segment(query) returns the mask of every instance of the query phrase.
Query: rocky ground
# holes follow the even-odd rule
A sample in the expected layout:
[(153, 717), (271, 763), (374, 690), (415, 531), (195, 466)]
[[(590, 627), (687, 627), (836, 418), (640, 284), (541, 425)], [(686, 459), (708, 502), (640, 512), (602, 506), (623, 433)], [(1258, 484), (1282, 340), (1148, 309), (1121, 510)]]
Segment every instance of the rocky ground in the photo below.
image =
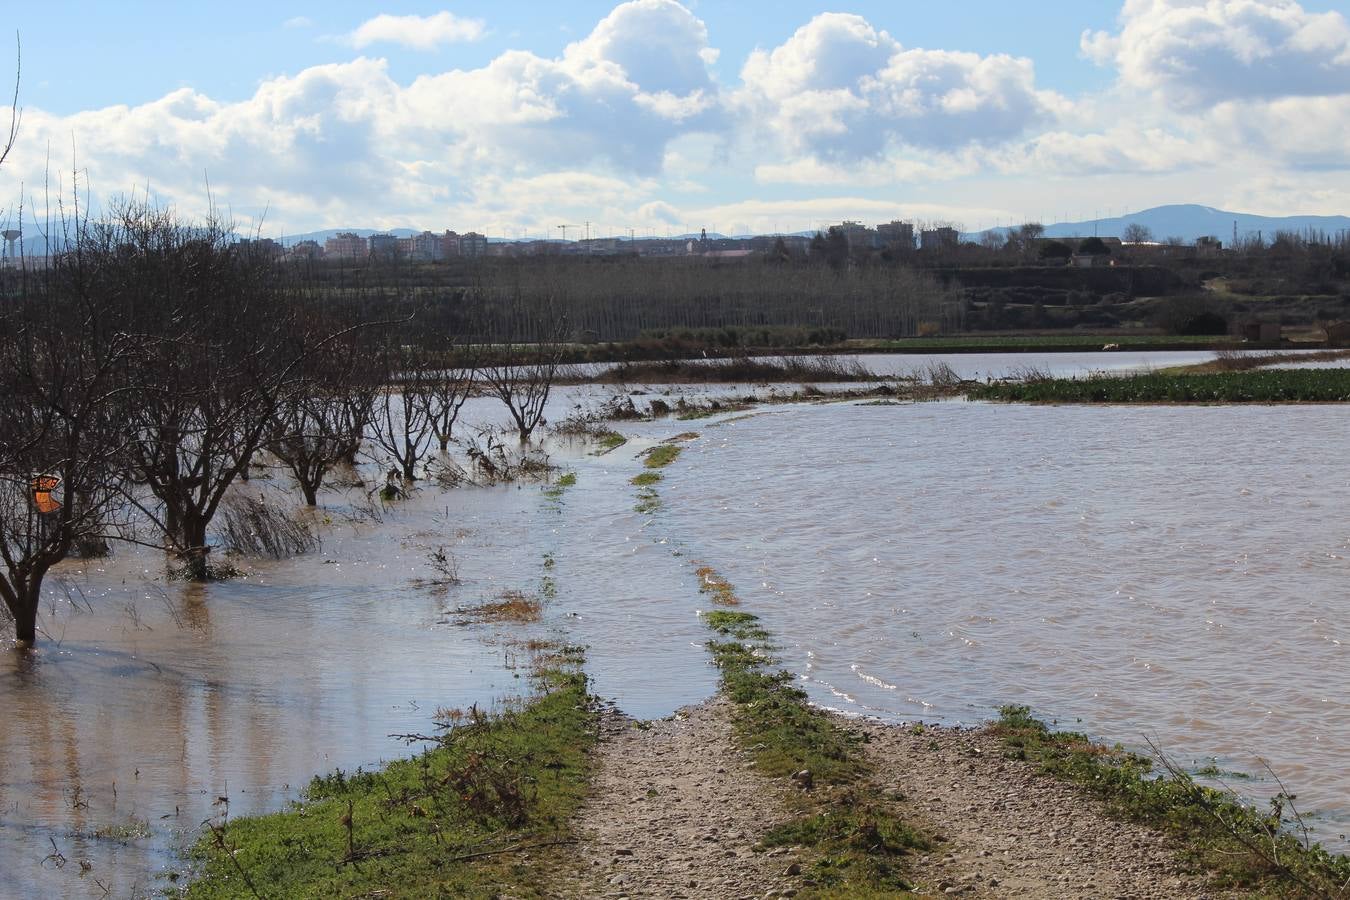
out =
[(579, 831), (583, 839), (568, 878), (557, 886), (558, 897), (659, 898), (760, 898), (770, 891), (794, 891), (796, 878), (785, 874), (795, 861), (790, 853), (755, 853), (751, 849), (766, 828), (785, 819), (786, 785), (755, 775), (732, 742), (729, 702), (718, 698), (679, 712), (673, 718), (641, 724), (617, 713), (605, 716), (594, 794), (581, 816)]
[[(1054, 780), (1035, 774), (1026, 764), (1002, 759), (994, 739), (978, 731), (926, 728), (921, 731), (873, 722), (848, 722), (868, 735), (868, 750), (877, 765), (879, 791), (904, 795), (909, 819), (945, 839), (934, 851), (913, 861), (913, 877), (920, 896), (1084, 898), (1198, 898), (1216, 896), (1177, 863), (1166, 839), (1148, 829), (1111, 820), (1097, 804)], [(582, 814), (579, 831), (583, 839), (551, 891), (558, 897), (653, 898), (755, 898), (793, 896), (801, 889), (805, 853), (790, 849), (756, 854), (752, 849), (765, 829), (788, 818), (791, 783), (757, 776), (732, 742), (728, 702), (717, 698), (661, 721), (638, 723), (614, 712), (605, 717), (594, 796)]]
[(922, 893), (986, 897), (1102, 898), (1196, 898), (1217, 896), (1177, 863), (1170, 842), (1154, 830), (1110, 819), (1100, 805), (1056, 780), (1035, 773), (1028, 764), (1003, 759), (996, 739), (978, 731), (925, 727), (922, 732), (875, 722), (858, 722), (869, 737), (868, 749), (876, 763), (880, 788), (905, 794), (912, 819), (947, 839), (935, 851), (918, 860), (912, 871)]

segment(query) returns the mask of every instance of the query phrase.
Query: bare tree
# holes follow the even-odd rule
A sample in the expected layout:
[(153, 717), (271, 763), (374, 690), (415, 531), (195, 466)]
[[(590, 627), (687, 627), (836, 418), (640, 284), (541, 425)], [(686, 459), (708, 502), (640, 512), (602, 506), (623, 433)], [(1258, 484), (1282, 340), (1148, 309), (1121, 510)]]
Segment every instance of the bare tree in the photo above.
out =
[[(471, 395), (477, 379), (472, 350), (468, 347), (458, 348), (463, 359), (456, 359), (457, 367), (443, 371), (427, 373), (422, 394), (428, 418), (441, 453), (447, 451), (460, 410)], [(451, 341), (452, 350), (457, 349)]]
[(305, 362), (301, 384), (283, 393), (277, 405), (273, 432), (267, 440), (267, 449), (293, 473), (308, 506), (317, 506), (317, 493), (331, 469), (354, 456), (369, 420), (378, 381), (372, 377), (358, 348), (348, 342), (335, 342)]
[(387, 345), (385, 351), (386, 386), (377, 399), (370, 429), (373, 443), (391, 458), (405, 481), (416, 480), (417, 467), (426, 454), (434, 435), (428, 398), (430, 379), (419, 367), (417, 355), (407, 347)]
[(500, 399), (510, 412), (522, 443), (527, 442), (534, 430), (544, 419), (544, 413), (551, 390), (560, 368), (564, 346), (565, 320), (552, 314), (551, 304), (539, 329), (545, 338), (529, 345), (509, 345), (501, 349), (494, 364), (483, 366), (479, 372), (490, 393)]
[(204, 570), (208, 527), (226, 493), (269, 436), (279, 400), (293, 385), (296, 366), (306, 353), (308, 336), (301, 330), (271, 259), (235, 246), (230, 228), (215, 218), (195, 227), (147, 204), (127, 200), (81, 244), (81, 252), (97, 262), (99, 286), (122, 304), (130, 330), (142, 336), (143, 349), (130, 370), (138, 395), (128, 411), (127, 424), (132, 435), (129, 467), (133, 481), (149, 491), (128, 491), (126, 496), (162, 533), (168, 545)]
[(1148, 243), (1153, 241), (1153, 235), (1150, 229), (1144, 225), (1132, 222), (1127, 225), (1122, 234), (1122, 240), (1126, 243)]
[(48, 570), (86, 540), (100, 540), (122, 490), (123, 414), (127, 393), (121, 375), (139, 348), (119, 326), (105, 299), (88, 291), (88, 279), (78, 255), (59, 256), (41, 276), (22, 274), (14, 294), (0, 302), (0, 562), (0, 595), (14, 620), (16, 638), (22, 647), (34, 644), (41, 586)]

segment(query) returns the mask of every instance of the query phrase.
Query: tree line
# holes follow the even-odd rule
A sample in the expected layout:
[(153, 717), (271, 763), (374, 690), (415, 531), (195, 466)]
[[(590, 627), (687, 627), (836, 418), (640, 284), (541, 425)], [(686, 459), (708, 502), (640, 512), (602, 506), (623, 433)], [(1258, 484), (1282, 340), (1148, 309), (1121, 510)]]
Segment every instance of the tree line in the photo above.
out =
[[(463, 336), (416, 322), (416, 314), (379, 306), (388, 285), (370, 284), (340, 297), (299, 270), (236, 241), (231, 227), (217, 219), (191, 225), (145, 202), (123, 201), (103, 220), (75, 217), (56, 222), (65, 250), (35, 266), (23, 260), (0, 271), (0, 593), (21, 644), (33, 644), (43, 578), (61, 559), (103, 552), (109, 539), (159, 546), (180, 560), (185, 577), (208, 577), (208, 528), (255, 458), (266, 452), (290, 471), (309, 505), (334, 467), (354, 463), (360, 450), (394, 465), (393, 477), (415, 480), (432, 446), (447, 448), (460, 408), (477, 388), (503, 400), (523, 441), (539, 426), (557, 367), (555, 344), (543, 343), (517, 354), (512, 364), (446, 371), (427, 364), (463, 341)], [(521, 328), (535, 335), (548, 330), (521, 320)]]

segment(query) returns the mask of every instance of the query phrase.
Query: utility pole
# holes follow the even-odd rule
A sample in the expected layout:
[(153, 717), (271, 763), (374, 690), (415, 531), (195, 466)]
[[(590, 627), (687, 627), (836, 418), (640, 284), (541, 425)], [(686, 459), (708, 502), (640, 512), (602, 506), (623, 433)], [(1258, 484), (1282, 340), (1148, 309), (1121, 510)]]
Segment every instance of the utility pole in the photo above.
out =
[(584, 223), (585, 231), (586, 252), (588, 256), (591, 255), (590, 232), (591, 222), (587, 221)]
[(555, 226), (562, 231), (562, 240), (565, 244), (567, 240), (566, 231), (569, 226), (564, 224), (564, 225)]

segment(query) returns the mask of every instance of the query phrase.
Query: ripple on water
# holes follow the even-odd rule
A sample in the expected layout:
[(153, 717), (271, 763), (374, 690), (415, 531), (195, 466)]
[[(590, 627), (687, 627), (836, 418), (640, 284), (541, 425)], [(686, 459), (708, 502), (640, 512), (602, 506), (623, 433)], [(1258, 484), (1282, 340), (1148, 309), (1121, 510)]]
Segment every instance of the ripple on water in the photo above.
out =
[[(742, 424), (726, 441), (701, 448), (670, 473), (665, 487), (670, 528), (741, 589), (742, 599), (809, 668), (808, 692), (822, 704), (838, 705), (846, 692), (860, 706), (899, 718), (913, 715), (914, 697), (922, 697), (934, 719), (989, 715), (1003, 702), (1028, 702), (1046, 716), (1082, 721), (1092, 732), (1138, 745), (1148, 733), (1180, 757), (1221, 754), (1254, 769), (1266, 758), (1282, 774), (1295, 773), (1300, 798), (1319, 810), (1343, 809), (1350, 794), (1350, 710), (1347, 706), (1350, 662), (1343, 648), (1345, 586), (1350, 578), (1343, 510), (1350, 509), (1350, 477), (1329, 448), (1350, 444), (1350, 409), (1343, 407), (1078, 408), (997, 406), (954, 402), (890, 408), (869, 416), (838, 404), (780, 409)], [(894, 692), (870, 682), (864, 674), (898, 686)], [(1346, 821), (1329, 811), (1327, 821), (1344, 831)], [(704, 497), (727, 498), (712, 508)]]

